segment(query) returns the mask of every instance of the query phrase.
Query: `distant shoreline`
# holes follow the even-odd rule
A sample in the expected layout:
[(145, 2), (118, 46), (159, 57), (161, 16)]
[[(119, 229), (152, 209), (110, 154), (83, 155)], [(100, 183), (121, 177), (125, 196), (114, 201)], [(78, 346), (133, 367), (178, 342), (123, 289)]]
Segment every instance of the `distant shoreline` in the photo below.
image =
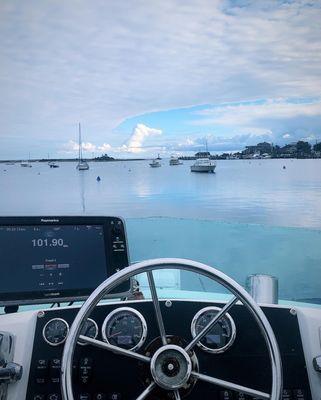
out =
[[(209, 157), (213, 160), (228, 161), (236, 161), (241, 160), (245, 161), (260, 160), (260, 161), (265, 160), (297, 160), (312, 159), (316, 160), (321, 159), (321, 157), (272, 157), (266, 158), (262, 157), (248, 158), (223, 158), (220, 156), (213, 156)], [(19, 160), (0, 160), (0, 164), (12, 163), (17, 164), (24, 162), (37, 163), (43, 163), (56, 162), (63, 163), (78, 162), (78, 159), (49, 159), (45, 160), (37, 159), (31, 159), (27, 161), (24, 159)], [(110, 163), (108, 162), (137, 161), (149, 161), (154, 158), (138, 158), (134, 159), (130, 159), (114, 159), (106, 160), (88, 159), (84, 159), (84, 161), (89, 162), (100, 163), (105, 162)], [(183, 161), (192, 161), (198, 158), (194, 156), (183, 156), (178, 158)], [(170, 157), (166, 158), (161, 159), (163, 160), (170, 160)]]
[[(58, 162), (79, 162), (78, 158), (72, 159), (59, 159), (54, 158), (50, 159), (45, 159), (47, 160), (39, 159), (32, 159), (28, 160), (24, 159), (14, 160), (0, 160), (0, 163), (17, 163), (28, 162), (32, 163), (37, 162), (41, 163)], [(84, 161), (91, 162), (98, 162), (96, 163), (105, 162), (109, 162), (130, 161), (146, 161), (150, 159), (137, 158), (135, 159), (111, 159), (107, 160), (91, 159), (84, 159)]]

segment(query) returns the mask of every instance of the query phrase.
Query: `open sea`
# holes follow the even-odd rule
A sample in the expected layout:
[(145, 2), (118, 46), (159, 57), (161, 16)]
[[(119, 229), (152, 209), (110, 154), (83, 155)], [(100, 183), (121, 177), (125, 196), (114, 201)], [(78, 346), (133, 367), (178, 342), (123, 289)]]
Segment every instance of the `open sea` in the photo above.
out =
[[(280, 298), (296, 300), (321, 298), (321, 160), (242, 160), (218, 161), (215, 174), (190, 173), (191, 160), (179, 166), (168, 166), (168, 160), (162, 160), (162, 168), (149, 168), (149, 161), (111, 162), (91, 162), (89, 171), (78, 171), (74, 162), (60, 163), (60, 168), (52, 169), (45, 163), (33, 163), (33, 168), (21, 168), (20, 164), (12, 165), (0, 164), (0, 215), (117, 215), (125, 218), (127, 227), (131, 261), (160, 257), (182, 257), (201, 261), (217, 267), (244, 285), (247, 274), (256, 273), (268, 273), (279, 277)], [(162, 278), (162, 286), (204, 290), (206, 283), (172, 273)], [(95, 180), (99, 175), (102, 181)]]

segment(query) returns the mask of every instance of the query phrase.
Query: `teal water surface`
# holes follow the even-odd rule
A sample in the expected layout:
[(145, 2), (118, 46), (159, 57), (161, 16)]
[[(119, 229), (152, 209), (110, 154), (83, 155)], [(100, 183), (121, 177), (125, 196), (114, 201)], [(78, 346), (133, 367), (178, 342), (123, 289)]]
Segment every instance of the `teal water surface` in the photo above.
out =
[[(90, 171), (77, 172), (75, 163), (60, 163), (60, 168), (51, 170), (46, 163), (34, 163), (32, 168), (22, 168), (18, 165), (0, 165), (0, 215), (118, 215), (124, 217), (127, 224), (131, 261), (159, 257), (183, 257), (205, 262), (222, 270), (243, 285), (247, 275), (254, 273), (268, 273), (279, 277), (280, 297), (288, 300), (321, 299), (321, 160), (260, 160), (218, 161), (216, 174), (194, 174), (189, 171), (190, 161), (180, 166), (170, 167), (167, 160), (162, 160), (163, 167), (155, 169), (150, 168), (147, 161), (90, 163)], [(159, 286), (206, 291), (213, 290), (213, 285), (187, 273), (170, 272), (159, 277)]]

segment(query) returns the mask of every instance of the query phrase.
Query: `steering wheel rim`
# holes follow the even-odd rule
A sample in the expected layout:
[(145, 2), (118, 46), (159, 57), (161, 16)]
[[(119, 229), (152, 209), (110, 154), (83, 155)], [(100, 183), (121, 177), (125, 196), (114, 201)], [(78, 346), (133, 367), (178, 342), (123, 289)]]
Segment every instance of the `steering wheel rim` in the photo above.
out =
[[(253, 395), (262, 399), (280, 400), (282, 393), (282, 366), (280, 354), (275, 336), (269, 322), (261, 309), (251, 296), (247, 293), (245, 289), (232, 279), (220, 271), (203, 263), (181, 258), (160, 258), (139, 262), (123, 269), (108, 278), (97, 287), (83, 304), (75, 318), (68, 335), (64, 348), (61, 369), (61, 387), (63, 400), (74, 400), (72, 385), (72, 364), (74, 352), (83, 322), (87, 319), (100, 300), (123, 281), (143, 273), (147, 274), (161, 339), (164, 350), (167, 345), (166, 336), (153, 277), (153, 270), (172, 269), (179, 269), (198, 273), (215, 281), (229, 290), (234, 296), (196, 337), (188, 344), (184, 350), (187, 354), (196, 344), (212, 327), (236, 302), (240, 301), (250, 312), (259, 327), (266, 343), (270, 360), (272, 374), (271, 393), (269, 394), (228, 382), (192, 371), (190, 376), (229, 389), (238, 390), (246, 394)], [(144, 362), (151, 362), (151, 359), (138, 353), (133, 352), (116, 347), (97, 340), (81, 336), (81, 339), (99, 347), (121, 354), (129, 355)], [(143, 400), (157, 386), (153, 381), (136, 400)], [(174, 389), (175, 399), (180, 399), (179, 391)]]

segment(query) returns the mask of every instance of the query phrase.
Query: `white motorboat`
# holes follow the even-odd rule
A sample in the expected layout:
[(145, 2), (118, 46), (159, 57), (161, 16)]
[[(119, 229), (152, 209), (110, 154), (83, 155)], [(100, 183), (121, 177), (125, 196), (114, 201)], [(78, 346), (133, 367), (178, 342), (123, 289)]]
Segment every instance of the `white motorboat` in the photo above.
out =
[(169, 163), (169, 165), (173, 166), (180, 165), (183, 163), (179, 160), (179, 158), (175, 156), (171, 156)]
[(189, 168), (191, 168), (191, 172), (197, 172), (210, 173), (214, 173), (215, 171), (216, 166), (216, 162), (211, 161), (209, 158), (199, 158), (201, 159), (197, 159), (194, 164)]
[(150, 167), (154, 168), (161, 167), (161, 163), (157, 160), (159, 159), (154, 159), (150, 164), (149, 163)]
[(59, 165), (56, 163), (52, 161), (53, 162), (49, 162), (48, 164), (50, 168), (59, 168)]

